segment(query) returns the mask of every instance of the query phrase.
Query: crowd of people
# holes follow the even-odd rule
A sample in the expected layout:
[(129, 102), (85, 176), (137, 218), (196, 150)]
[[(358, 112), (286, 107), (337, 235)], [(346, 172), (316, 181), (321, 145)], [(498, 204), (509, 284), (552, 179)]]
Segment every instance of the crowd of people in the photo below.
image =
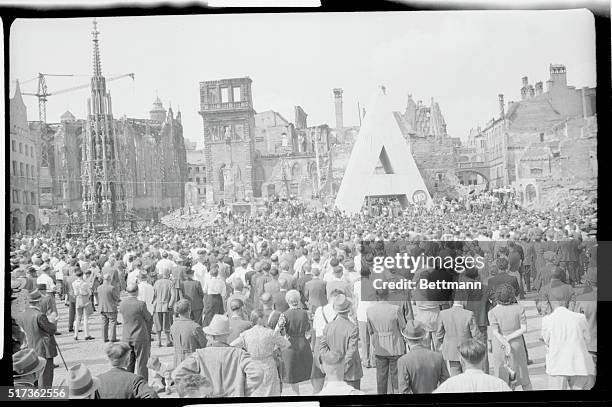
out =
[[(331, 208), (290, 210), (282, 201), (261, 213), (233, 214), (200, 224), (184, 215), (173, 224), (154, 224), (136, 232), (124, 227), (103, 235), (62, 237), (49, 232), (11, 236), (11, 272), (13, 336), (13, 375), (15, 383), (23, 387), (60, 385), (54, 378), (58, 350), (55, 335), (72, 335), (75, 341), (104, 340), (110, 371), (94, 377), (84, 364), (70, 366), (66, 381), (72, 398), (144, 398), (175, 392), (182, 397), (278, 396), (290, 386), (293, 394), (360, 395), (364, 369), (376, 369), (376, 394), (532, 390), (528, 367), (531, 361), (524, 337), (528, 325), (521, 299), (536, 291), (537, 307), (542, 317), (541, 339), (546, 347), (546, 368), (550, 389), (587, 388), (593, 385), (596, 366), (596, 204), (589, 201), (550, 212), (527, 210), (519, 206), (473, 210), (471, 206), (437, 202), (429, 209), (398, 211), (396, 203), (378, 212), (349, 216)], [(389, 241), (394, 251), (454, 256), (477, 255), (485, 258), (483, 269), (469, 268), (462, 273), (446, 268), (417, 270), (413, 275), (393, 268), (384, 271), (384, 279), (468, 280), (482, 282), (482, 288), (441, 292), (417, 289), (401, 296), (387, 289), (374, 289), (371, 283), (374, 257), (389, 255)], [(68, 332), (58, 333), (58, 304), (68, 307)], [(173, 363), (163, 363), (155, 353), (161, 346), (174, 348)], [(88, 323), (94, 317), (102, 320), (102, 332), (92, 332)]]

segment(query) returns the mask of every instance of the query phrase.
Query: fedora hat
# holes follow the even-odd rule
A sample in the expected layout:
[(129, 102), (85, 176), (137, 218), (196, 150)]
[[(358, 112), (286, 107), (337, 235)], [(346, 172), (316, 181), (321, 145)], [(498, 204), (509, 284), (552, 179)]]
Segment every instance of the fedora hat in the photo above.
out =
[(333, 304), (333, 308), (335, 312), (340, 313), (346, 313), (350, 311), (351, 309), (351, 301), (343, 294), (339, 294), (335, 299)]
[(213, 316), (213, 317), (209, 325), (203, 328), (204, 333), (213, 336), (226, 335), (230, 333), (230, 329), (229, 320), (226, 316), (217, 314)]
[(37, 289), (35, 289), (29, 293), (28, 301), (31, 303), (40, 301), (42, 297), (42, 296), (39, 290)]
[(46, 364), (46, 360), (43, 358), (38, 356), (36, 352), (32, 349), (24, 349), (19, 351), (12, 355), (13, 363), (13, 377), (21, 377), (30, 374), (39, 372), (43, 370)]
[(424, 338), (427, 334), (422, 323), (420, 321), (408, 320), (405, 327), (401, 332), (404, 337), (411, 340), (418, 340)]
[(97, 377), (93, 377), (87, 367), (79, 363), (69, 369), (66, 381), (69, 388), (69, 399), (82, 399), (86, 398), (94, 392), (100, 387), (100, 381)]

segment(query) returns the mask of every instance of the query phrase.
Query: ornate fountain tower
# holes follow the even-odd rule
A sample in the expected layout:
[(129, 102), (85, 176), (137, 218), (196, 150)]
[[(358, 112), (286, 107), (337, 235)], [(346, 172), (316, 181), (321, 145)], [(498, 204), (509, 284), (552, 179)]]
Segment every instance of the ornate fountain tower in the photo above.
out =
[(95, 18), (93, 24), (93, 76), (91, 80), (91, 95), (87, 103), (87, 119), (86, 136), (82, 146), (82, 164), (81, 162), (83, 208), (86, 227), (90, 228), (96, 225), (104, 226), (105, 229), (116, 226), (117, 220), (126, 209), (125, 189), (121, 179), (117, 134), (112, 114), (111, 94), (106, 91), (106, 83), (105, 78), (102, 74), (97, 25)]

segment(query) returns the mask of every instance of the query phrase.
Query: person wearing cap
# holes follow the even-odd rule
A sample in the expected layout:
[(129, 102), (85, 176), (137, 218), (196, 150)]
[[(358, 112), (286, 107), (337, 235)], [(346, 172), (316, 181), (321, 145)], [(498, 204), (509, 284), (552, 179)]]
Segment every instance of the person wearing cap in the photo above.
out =
[[(357, 326), (349, 320), (349, 314), (352, 309), (352, 304), (349, 298), (344, 294), (338, 291), (333, 291), (330, 300), (332, 300), (331, 305), (336, 316), (331, 319), (326, 318), (328, 321), (323, 329), (321, 336), (317, 333), (318, 345), (318, 350), (315, 354), (318, 363), (319, 362), (330, 352), (336, 352), (342, 356), (343, 374), (342, 378), (345, 382), (356, 390), (360, 390), (361, 380), (363, 376), (363, 372), (359, 350), (359, 332)], [(326, 372), (321, 367), (320, 362), (317, 367), (322, 372), (321, 376), (324, 377)], [(320, 309), (325, 312), (325, 306)], [(316, 384), (313, 380), (313, 388)], [(315, 393), (320, 389), (315, 389)], [(319, 385), (323, 383), (316, 383)]]
[(550, 301), (552, 312), (542, 318), (541, 327), (541, 334), (546, 347), (546, 356), (545, 365), (548, 378), (548, 390), (589, 390), (595, 384), (595, 364), (591, 355), (588, 351), (588, 345), (590, 341), (589, 325), (585, 314), (570, 311), (567, 307), (567, 301), (556, 299)]
[(431, 350), (427, 341), (427, 332), (424, 326), (421, 322), (409, 319), (401, 333), (404, 338), (409, 351), (398, 359), (398, 385), (400, 394), (412, 394), (431, 393), (435, 389), (449, 377), (448, 369), (441, 353), (436, 351)]
[(498, 392), (511, 391), (510, 387), (500, 378), (488, 374), (482, 370), (482, 362), (487, 351), (486, 346), (481, 342), (473, 338), (462, 341), (458, 348), (462, 367), (462, 373), (451, 377), (446, 380), (437, 388), (433, 392), (434, 394), (439, 393), (467, 393), (490, 392)]
[(137, 374), (130, 372), (126, 369), (129, 363), (131, 349), (129, 345), (122, 342), (107, 344), (104, 349), (106, 356), (111, 366), (109, 370), (97, 376), (99, 383), (98, 391), (101, 399), (144, 399), (159, 398), (158, 394), (151, 388), (143, 377)]
[(178, 316), (173, 321), (170, 331), (170, 336), (174, 345), (174, 366), (176, 366), (185, 359), (186, 356), (192, 353), (197, 349), (206, 347), (207, 342), (206, 337), (199, 323), (191, 319), (191, 302), (187, 299), (181, 299), (174, 304), (174, 311)]
[(12, 358), (13, 382), (13, 386), (17, 388), (38, 388), (40, 375), (45, 368), (46, 364), (46, 360), (38, 355), (33, 349), (27, 348), (13, 353)]
[(373, 344), (373, 353), (376, 366), (377, 388), (377, 394), (387, 394), (389, 389), (389, 382), (393, 393), (397, 393), (398, 386), (397, 367), (397, 361), (401, 355), (405, 354), (405, 345), (401, 333), (405, 325), (404, 315), (400, 306), (399, 306), (388, 301), (389, 293), (387, 289), (377, 289), (376, 292), (377, 301), (373, 302), (367, 309), (366, 313), (368, 330), (371, 332), (371, 340)]
[(110, 326), (110, 339), (113, 343), (117, 341), (116, 330), (117, 323), (118, 305), (120, 298), (119, 289), (111, 284), (112, 276), (106, 272), (103, 276), (103, 281), (102, 285), (98, 287), (98, 298), (100, 311), (102, 319), (102, 331), (104, 342), (109, 342), (109, 324)]
[(593, 359), (596, 368), (597, 365), (597, 268), (590, 268), (585, 278), (586, 286), (591, 289), (587, 292), (585, 287), (585, 293), (576, 296), (576, 303), (573, 311), (585, 315), (588, 326), (590, 339), (587, 343), (587, 348)]
[(345, 374), (345, 359), (344, 355), (336, 351), (330, 351), (320, 356), (320, 364), (322, 369), (325, 374), (325, 383), (318, 395), (329, 396), (327, 395), (353, 396), (366, 394), (362, 391), (357, 389), (350, 385), (344, 380)]
[(186, 376), (192, 374), (199, 374), (205, 377), (212, 385), (214, 397), (242, 397), (251, 395), (253, 386), (259, 385), (261, 380), (261, 371), (253, 366), (251, 357), (244, 349), (229, 346), (227, 339), (230, 333), (229, 320), (226, 316), (217, 314), (211, 319), (211, 323), (202, 329), (207, 336), (207, 348), (199, 349), (185, 358), (174, 370), (171, 377), (177, 384)]
[(130, 283), (126, 288), (128, 296), (121, 301), (119, 309), (123, 322), (123, 334), (122, 341), (128, 344), (131, 349), (130, 354), (130, 358), (127, 370), (133, 373), (135, 372), (148, 380), (148, 371), (146, 365), (150, 354), (151, 340), (152, 317), (145, 302), (138, 299), (138, 284)]
[(57, 354), (57, 345), (55, 339), (56, 326), (55, 319), (53, 315), (48, 316), (40, 310), (40, 303), (42, 296), (38, 289), (29, 293), (28, 304), (25, 310), (18, 315), (16, 319), (18, 323), (25, 333), (28, 341), (28, 347), (36, 351), (37, 355), (47, 360), (41, 378), (40, 383), (42, 387), (48, 387), (53, 385), (54, 365), (53, 359)]
[(99, 389), (101, 384), (100, 379), (92, 376), (88, 368), (80, 363), (68, 369), (68, 377), (64, 380), (65, 384), (68, 388), (68, 395), (69, 399), (100, 399)]

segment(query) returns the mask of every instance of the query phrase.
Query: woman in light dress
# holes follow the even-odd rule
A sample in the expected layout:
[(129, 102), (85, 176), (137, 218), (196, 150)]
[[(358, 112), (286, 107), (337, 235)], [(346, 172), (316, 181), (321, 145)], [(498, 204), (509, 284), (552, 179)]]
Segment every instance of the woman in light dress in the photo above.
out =
[(273, 330), (266, 326), (266, 320), (261, 310), (254, 310), (251, 314), (250, 320), (253, 325), (253, 327), (241, 333), (242, 334), (229, 345), (243, 348), (248, 352), (256, 367), (260, 370), (261, 377), (250, 396), (261, 397), (280, 396), (281, 392), (281, 385), (276, 360), (275, 362), (274, 354), (277, 349), (283, 350), (289, 348), (291, 344), (288, 339), (280, 335), (279, 330)]

